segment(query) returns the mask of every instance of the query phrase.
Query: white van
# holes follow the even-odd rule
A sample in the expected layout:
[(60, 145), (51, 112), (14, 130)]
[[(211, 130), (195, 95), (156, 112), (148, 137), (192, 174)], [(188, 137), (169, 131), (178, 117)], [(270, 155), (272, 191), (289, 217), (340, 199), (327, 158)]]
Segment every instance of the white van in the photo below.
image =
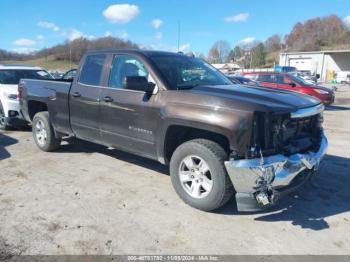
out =
[(37, 79), (53, 79), (53, 77), (45, 70), (39, 67), (35, 67), (26, 65), (0, 65), (0, 129), (6, 130), (12, 126), (22, 126), (27, 124), (25, 120), (21, 117), (20, 108), (18, 97), (18, 86), (20, 79), (24, 78)]

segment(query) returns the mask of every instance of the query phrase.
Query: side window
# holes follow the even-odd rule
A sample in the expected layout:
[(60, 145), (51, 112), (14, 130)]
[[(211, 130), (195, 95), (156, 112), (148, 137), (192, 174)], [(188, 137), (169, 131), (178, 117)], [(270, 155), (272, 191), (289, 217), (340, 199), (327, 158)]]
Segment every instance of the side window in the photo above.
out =
[(290, 79), (287, 77), (280, 75), (276, 75), (276, 80), (278, 84), (283, 84), (287, 85), (291, 83), (292, 83), (291, 79)]
[(276, 76), (276, 80), (277, 84), (284, 84), (284, 77), (281, 75), (276, 75), (275, 78)]
[(258, 75), (258, 76), (257, 80), (261, 82), (268, 82), (272, 83), (273, 81), (273, 80), (270, 74), (262, 74)]
[(100, 85), (101, 77), (106, 57), (107, 56), (103, 54), (100, 54), (96, 55), (90, 55), (86, 57), (81, 73), (79, 81), (80, 83), (88, 85), (92, 85), (96, 86)]
[(116, 55), (113, 60), (112, 66), (109, 79), (109, 87), (114, 88), (123, 88), (125, 83), (126, 77), (137, 76), (144, 77), (148, 79), (149, 77), (149, 73), (144, 64), (138, 59), (132, 56), (128, 55)]
[(291, 81), (293, 80), (288, 77), (284, 77), (284, 83), (287, 84), (291, 84), (295, 82)]

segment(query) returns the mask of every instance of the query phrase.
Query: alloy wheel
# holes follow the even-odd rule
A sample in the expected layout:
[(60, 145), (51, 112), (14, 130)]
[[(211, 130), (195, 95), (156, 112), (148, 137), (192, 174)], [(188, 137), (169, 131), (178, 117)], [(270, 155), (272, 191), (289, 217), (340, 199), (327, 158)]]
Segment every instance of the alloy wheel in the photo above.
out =
[(44, 122), (42, 120), (38, 120), (35, 125), (35, 133), (37, 141), (40, 146), (45, 146), (47, 138), (47, 133), (46, 131)]
[(179, 178), (182, 186), (186, 193), (190, 195), (191, 197), (200, 199), (206, 197), (211, 191), (213, 187), (213, 182), (210, 169), (208, 164), (200, 156), (191, 155), (184, 158), (181, 162), (179, 168)]

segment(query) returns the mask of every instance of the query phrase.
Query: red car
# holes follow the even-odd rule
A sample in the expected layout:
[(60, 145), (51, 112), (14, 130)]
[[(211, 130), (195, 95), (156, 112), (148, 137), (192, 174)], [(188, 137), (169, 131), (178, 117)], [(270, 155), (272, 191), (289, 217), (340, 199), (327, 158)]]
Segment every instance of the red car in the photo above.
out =
[(300, 78), (287, 73), (271, 72), (254, 72), (250, 73), (244, 73), (245, 77), (255, 80), (259, 82), (261, 86), (265, 86), (267, 87), (284, 89), (302, 93), (315, 97), (321, 100), (325, 105), (329, 105), (333, 103), (335, 96), (334, 91), (325, 87), (320, 86), (311, 84), (306, 82)]

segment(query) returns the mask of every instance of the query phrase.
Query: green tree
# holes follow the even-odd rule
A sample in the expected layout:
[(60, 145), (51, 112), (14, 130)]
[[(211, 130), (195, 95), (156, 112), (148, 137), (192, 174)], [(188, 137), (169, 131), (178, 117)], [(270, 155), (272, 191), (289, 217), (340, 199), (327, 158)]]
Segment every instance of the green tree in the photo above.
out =
[(242, 57), (243, 55), (243, 50), (238, 46), (235, 47), (235, 48), (231, 50), (229, 54), (228, 59), (229, 62), (233, 62)]
[(251, 67), (255, 68), (264, 66), (265, 64), (265, 50), (264, 45), (265, 44), (261, 43), (257, 45), (257, 46), (254, 50), (252, 56), (252, 60)]

